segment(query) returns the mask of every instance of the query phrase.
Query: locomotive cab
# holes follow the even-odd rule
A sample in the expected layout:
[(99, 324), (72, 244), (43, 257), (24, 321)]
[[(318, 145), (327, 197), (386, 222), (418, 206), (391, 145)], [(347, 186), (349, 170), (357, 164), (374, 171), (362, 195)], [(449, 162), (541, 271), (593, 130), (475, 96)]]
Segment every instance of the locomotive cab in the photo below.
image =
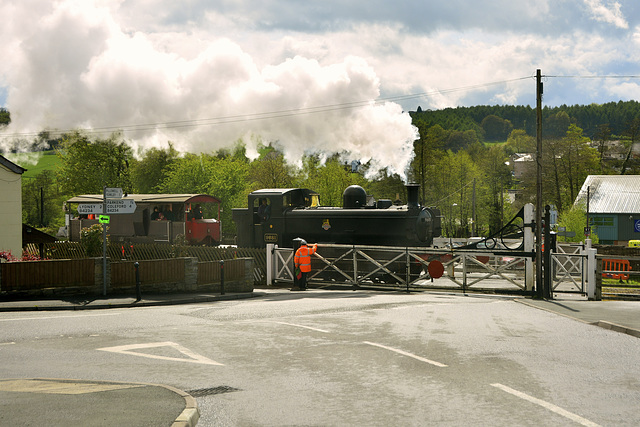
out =
[(269, 242), (283, 246), (290, 246), (292, 242), (285, 242), (282, 237), (286, 230), (284, 218), (287, 212), (296, 209), (301, 209), (319, 206), (318, 194), (308, 189), (292, 188), (288, 189), (263, 189), (255, 191), (248, 195), (248, 209), (233, 209), (232, 214), (237, 230), (237, 245), (243, 247), (265, 247)]

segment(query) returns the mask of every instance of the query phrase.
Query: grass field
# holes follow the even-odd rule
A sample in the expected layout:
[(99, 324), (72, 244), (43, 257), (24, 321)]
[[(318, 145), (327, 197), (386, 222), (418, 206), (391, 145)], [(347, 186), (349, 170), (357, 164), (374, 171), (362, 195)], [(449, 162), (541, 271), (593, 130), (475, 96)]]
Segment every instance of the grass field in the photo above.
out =
[(23, 178), (29, 179), (30, 178), (34, 178), (40, 173), (45, 170), (51, 170), (55, 171), (60, 163), (60, 161), (56, 155), (54, 150), (45, 151), (28, 153), (8, 153), (3, 156), (14, 163), (26, 169), (26, 171), (23, 175)]

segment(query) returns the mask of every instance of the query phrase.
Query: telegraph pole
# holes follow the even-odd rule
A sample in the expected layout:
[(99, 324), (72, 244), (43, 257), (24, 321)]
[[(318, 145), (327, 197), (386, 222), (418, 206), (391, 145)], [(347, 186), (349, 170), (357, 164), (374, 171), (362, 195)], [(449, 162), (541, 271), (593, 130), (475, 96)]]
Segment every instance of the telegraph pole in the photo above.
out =
[[(537, 172), (537, 182), (536, 186), (537, 194), (535, 219), (536, 241), (536, 296), (543, 299), (543, 284), (542, 271), (543, 267), (542, 250), (542, 104), (543, 84), (541, 80), (541, 70), (537, 68), (536, 77), (536, 114), (537, 118), (536, 123), (536, 130), (537, 152), (536, 158)], [(549, 250), (549, 244), (547, 243), (547, 250)]]

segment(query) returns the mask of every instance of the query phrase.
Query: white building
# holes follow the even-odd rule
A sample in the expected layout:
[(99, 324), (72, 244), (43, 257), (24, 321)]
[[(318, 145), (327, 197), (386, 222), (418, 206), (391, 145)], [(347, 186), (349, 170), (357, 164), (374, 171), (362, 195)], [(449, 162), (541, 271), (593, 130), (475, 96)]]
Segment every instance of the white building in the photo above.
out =
[(4, 157), (0, 155), (0, 251), (10, 251), (13, 256), (17, 258), (22, 258), (22, 202), (21, 198), (22, 182), (22, 174), (25, 169), (13, 163)]

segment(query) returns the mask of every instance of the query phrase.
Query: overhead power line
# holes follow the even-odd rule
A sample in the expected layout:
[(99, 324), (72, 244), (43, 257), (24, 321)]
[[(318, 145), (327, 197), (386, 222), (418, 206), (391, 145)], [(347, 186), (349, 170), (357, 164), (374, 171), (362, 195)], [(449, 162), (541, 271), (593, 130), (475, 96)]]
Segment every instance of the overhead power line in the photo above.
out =
[[(386, 97), (381, 97), (374, 100), (363, 100), (310, 107), (305, 107), (263, 112), (195, 119), (146, 123), (94, 127), (89, 129), (74, 128), (70, 129), (51, 129), (34, 132), (25, 132), (0, 134), (0, 138), (9, 139), (35, 137), (44, 131), (50, 134), (59, 135), (79, 130), (89, 134), (97, 134), (121, 131), (126, 132), (184, 128), (206, 126), (214, 126), (244, 122), (278, 119), (296, 116), (322, 113), (359, 108), (391, 102), (396, 102), (414, 99), (426, 98), (460, 92), (466, 92), (536, 78), (533, 75), (510, 79), (446, 89), (440, 89), (412, 94)], [(640, 75), (584, 75), (545, 75), (544, 78), (600, 79), (638, 79)]]
[[(364, 100), (316, 106), (236, 115), (223, 116), (208, 118), (172, 121), (95, 127), (88, 129), (51, 129), (45, 131), (51, 134), (59, 135), (79, 130), (91, 134), (121, 131), (142, 131), (207, 126), (214, 126), (242, 122), (283, 118), (295, 116), (322, 113), (359, 108), (375, 105), (412, 99), (427, 98), (440, 95), (458, 92), (465, 92), (508, 83), (532, 78), (530, 76), (513, 79), (448, 89), (431, 91), (399, 96), (381, 97), (374, 100)], [(38, 136), (42, 131), (37, 132), (27, 132), (4, 134), (0, 134), (1, 138), (21, 138)]]

